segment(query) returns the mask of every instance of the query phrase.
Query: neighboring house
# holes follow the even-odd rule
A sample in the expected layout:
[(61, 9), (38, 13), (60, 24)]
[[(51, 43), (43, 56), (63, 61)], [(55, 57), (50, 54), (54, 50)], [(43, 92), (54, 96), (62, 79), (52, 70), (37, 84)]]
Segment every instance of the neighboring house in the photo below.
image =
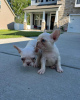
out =
[(0, 0), (0, 29), (14, 29), (14, 21), (15, 15), (8, 3), (7, 0)]
[(31, 29), (38, 29), (45, 30), (43, 29), (52, 30), (55, 28), (59, 28), (57, 27), (63, 26), (65, 31), (66, 30), (67, 30), (68, 27), (68, 32), (80, 32), (80, 27), (79, 29), (80, 25), (80, 0), (31, 0), (31, 6), (29, 6), (26, 8), (24, 8), (25, 15), (24, 20), (24, 29), (27, 29), (27, 24), (26, 24), (27, 22), (26, 17), (27, 13), (30, 13), (30, 23)]

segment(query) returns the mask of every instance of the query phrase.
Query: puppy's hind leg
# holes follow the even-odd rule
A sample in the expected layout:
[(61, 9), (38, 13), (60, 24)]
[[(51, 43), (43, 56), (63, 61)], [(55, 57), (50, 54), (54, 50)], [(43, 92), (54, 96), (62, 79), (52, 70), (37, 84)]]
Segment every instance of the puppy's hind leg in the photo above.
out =
[(56, 66), (57, 68), (57, 72), (61, 73), (62, 71), (63, 73), (63, 69), (61, 67), (61, 59), (59, 55)]
[(49, 68), (54, 69), (56, 68), (55, 64), (54, 66), (49, 66)]

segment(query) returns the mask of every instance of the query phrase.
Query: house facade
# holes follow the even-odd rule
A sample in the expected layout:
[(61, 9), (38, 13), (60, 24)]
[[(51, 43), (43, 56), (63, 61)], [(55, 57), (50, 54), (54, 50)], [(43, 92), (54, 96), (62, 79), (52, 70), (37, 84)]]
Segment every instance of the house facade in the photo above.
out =
[[(38, 29), (45, 30), (43, 29), (52, 30), (54, 29), (62, 26), (69, 31), (71, 31), (69, 30), (73, 31), (78, 29), (79, 30), (80, 28), (77, 26), (80, 26), (80, 0), (31, 0), (31, 6), (29, 6), (26, 8), (24, 8), (25, 15), (24, 18), (24, 29), (27, 29), (27, 21), (26, 16), (27, 18), (27, 13), (30, 13), (30, 23), (31, 29)], [(74, 26), (76, 26), (76, 29), (75, 28)], [(76, 25), (73, 24), (77, 23), (76, 24)]]
[(7, 0), (0, 0), (0, 29), (14, 29), (14, 21), (15, 15), (8, 3)]

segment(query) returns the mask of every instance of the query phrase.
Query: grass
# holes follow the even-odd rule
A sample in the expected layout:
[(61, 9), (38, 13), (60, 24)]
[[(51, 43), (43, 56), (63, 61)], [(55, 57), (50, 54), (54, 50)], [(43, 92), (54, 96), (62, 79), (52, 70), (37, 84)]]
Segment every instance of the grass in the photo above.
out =
[(26, 32), (28, 31), (24, 32), (26, 31), (21, 31), (9, 30), (0, 30), (0, 39), (8, 38), (12, 38), (25, 37), (34, 37), (39, 35), (43, 32), (34, 32), (30, 31)]
[[(35, 37), (41, 34), (43, 32), (38, 32), (26, 31), (21, 31), (9, 30), (0, 30), (0, 39), (13, 38), (26, 37)], [(49, 33), (51, 33), (50, 31)], [(61, 32), (61, 34), (62, 34), (62, 33)]]

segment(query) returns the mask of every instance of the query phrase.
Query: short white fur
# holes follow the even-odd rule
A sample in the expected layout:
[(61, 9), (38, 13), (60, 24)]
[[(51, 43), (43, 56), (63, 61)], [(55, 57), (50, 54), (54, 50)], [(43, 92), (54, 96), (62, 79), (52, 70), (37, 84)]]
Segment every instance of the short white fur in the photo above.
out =
[(33, 58), (36, 58), (35, 49), (37, 41), (36, 39), (34, 40), (29, 41), (25, 48), (21, 48), (16, 46), (13, 47), (16, 48), (21, 56), (22, 62), (23, 60), (23, 65), (24, 67), (29, 66), (35, 66), (35, 59)]
[(41, 69), (39, 70), (38, 71), (39, 74), (44, 74), (45, 70), (46, 70), (46, 66), (51, 66), (53, 69), (55, 66), (56, 65), (57, 72), (61, 72), (59, 73), (63, 72), (63, 70), (61, 66), (61, 60), (58, 48), (57, 47), (54, 42), (57, 40), (60, 34), (60, 30), (55, 30), (52, 34), (46, 33), (46, 32), (39, 35), (38, 37), (37, 44), (36, 48), (41, 49), (42, 53), (41, 62)]

